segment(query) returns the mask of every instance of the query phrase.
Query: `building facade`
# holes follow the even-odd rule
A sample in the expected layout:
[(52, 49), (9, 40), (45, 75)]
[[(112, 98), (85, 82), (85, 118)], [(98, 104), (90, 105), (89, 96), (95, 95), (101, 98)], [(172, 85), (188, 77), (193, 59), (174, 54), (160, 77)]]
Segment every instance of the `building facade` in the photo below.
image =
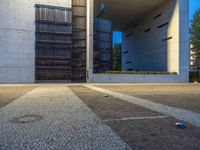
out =
[[(189, 33), (188, 0), (156, 0), (152, 1), (146, 0), (58, 0), (50, 0), (0, 0), (0, 83), (26, 83), (49, 82), (122, 82), (128, 83), (137, 82), (189, 82)], [(109, 70), (109, 65), (111, 65), (111, 47), (106, 48), (105, 43), (110, 44), (112, 36), (111, 31), (119, 31), (123, 32), (122, 52), (122, 68), (124, 71), (131, 70), (147, 71), (170, 72), (175, 72), (178, 74), (160, 75), (107, 74), (101, 74), (101, 71)], [(103, 27), (99, 26), (95, 26), (95, 20), (101, 10), (101, 3), (105, 3), (105, 12), (101, 15), (100, 20), (107, 20), (107, 26)], [(95, 36), (100, 38), (97, 45)], [(101, 56), (100, 62), (96, 62), (100, 54)], [(100, 30), (100, 34), (95, 34)]]

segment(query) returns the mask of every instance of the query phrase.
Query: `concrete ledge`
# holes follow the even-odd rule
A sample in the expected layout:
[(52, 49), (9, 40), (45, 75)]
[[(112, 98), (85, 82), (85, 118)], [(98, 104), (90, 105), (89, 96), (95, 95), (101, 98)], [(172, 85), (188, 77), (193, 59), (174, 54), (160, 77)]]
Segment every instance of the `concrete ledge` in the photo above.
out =
[(95, 83), (188, 83), (188, 79), (184, 78), (184, 76), (178, 75), (142, 75), (124, 74), (93, 74), (93, 78), (92, 82)]

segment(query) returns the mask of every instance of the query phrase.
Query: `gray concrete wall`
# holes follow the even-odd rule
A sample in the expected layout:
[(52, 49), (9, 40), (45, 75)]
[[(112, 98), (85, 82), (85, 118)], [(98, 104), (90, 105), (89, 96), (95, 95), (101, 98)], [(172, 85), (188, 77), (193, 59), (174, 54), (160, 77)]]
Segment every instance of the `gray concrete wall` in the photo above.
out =
[[(179, 64), (182, 65), (184, 64), (184, 69), (187, 70), (187, 62), (180, 62), (179, 58), (181, 54), (182, 57), (188, 57), (187, 53), (182, 51), (187, 51), (186, 49), (182, 50), (182, 43), (180, 43), (182, 36), (188, 37), (188, 9), (187, 11), (188, 5), (188, 0), (168, 0), (162, 5), (157, 8), (153, 11), (146, 15), (140, 20), (132, 25), (138, 24), (137, 26), (128, 29), (124, 31), (123, 38), (123, 52), (127, 52), (122, 54), (122, 66), (123, 70), (134, 69), (132, 70), (153, 71), (162, 71), (175, 72), (180, 73), (180, 68)], [(157, 27), (165, 23), (168, 23), (168, 25), (160, 28)], [(188, 47), (188, 42), (184, 37), (185, 41), (184, 46)], [(165, 41), (162, 40), (171, 37), (172, 39)], [(158, 15), (161, 14), (161, 17), (153, 18)], [(150, 29), (149, 33), (144, 31)], [(128, 37), (125, 36), (129, 34), (133, 34)], [(182, 17), (182, 19), (179, 18)]]
[(49, 0), (51, 1), (43, 0), (0, 0), (0, 83), (35, 83), (35, 8), (35, 4), (39, 4), (52, 5), (66, 7), (71, 7), (71, 0)]
[(189, 75), (190, 57), (190, 50), (189, 33), (189, 0), (179, 0), (179, 34), (179, 75), (181, 76), (182, 80), (190, 82), (189, 81)]

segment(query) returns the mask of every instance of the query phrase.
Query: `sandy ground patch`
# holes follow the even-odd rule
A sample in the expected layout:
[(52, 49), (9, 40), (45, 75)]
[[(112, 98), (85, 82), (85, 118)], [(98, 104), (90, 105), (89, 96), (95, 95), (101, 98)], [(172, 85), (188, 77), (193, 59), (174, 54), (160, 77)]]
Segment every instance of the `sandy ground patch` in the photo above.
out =
[(35, 88), (37, 87), (35, 86), (1, 86), (0, 89), (0, 108), (1, 108), (6, 105), (10, 103), (16, 99), (20, 97), (29, 92)]

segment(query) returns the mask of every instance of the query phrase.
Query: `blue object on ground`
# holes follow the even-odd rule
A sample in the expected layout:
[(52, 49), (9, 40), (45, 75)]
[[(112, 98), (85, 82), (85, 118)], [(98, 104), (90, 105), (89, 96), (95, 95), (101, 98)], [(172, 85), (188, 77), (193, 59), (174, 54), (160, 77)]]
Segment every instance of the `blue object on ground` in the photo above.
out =
[(185, 129), (186, 127), (187, 126), (183, 123), (179, 122), (175, 124), (176, 127), (180, 129)]

